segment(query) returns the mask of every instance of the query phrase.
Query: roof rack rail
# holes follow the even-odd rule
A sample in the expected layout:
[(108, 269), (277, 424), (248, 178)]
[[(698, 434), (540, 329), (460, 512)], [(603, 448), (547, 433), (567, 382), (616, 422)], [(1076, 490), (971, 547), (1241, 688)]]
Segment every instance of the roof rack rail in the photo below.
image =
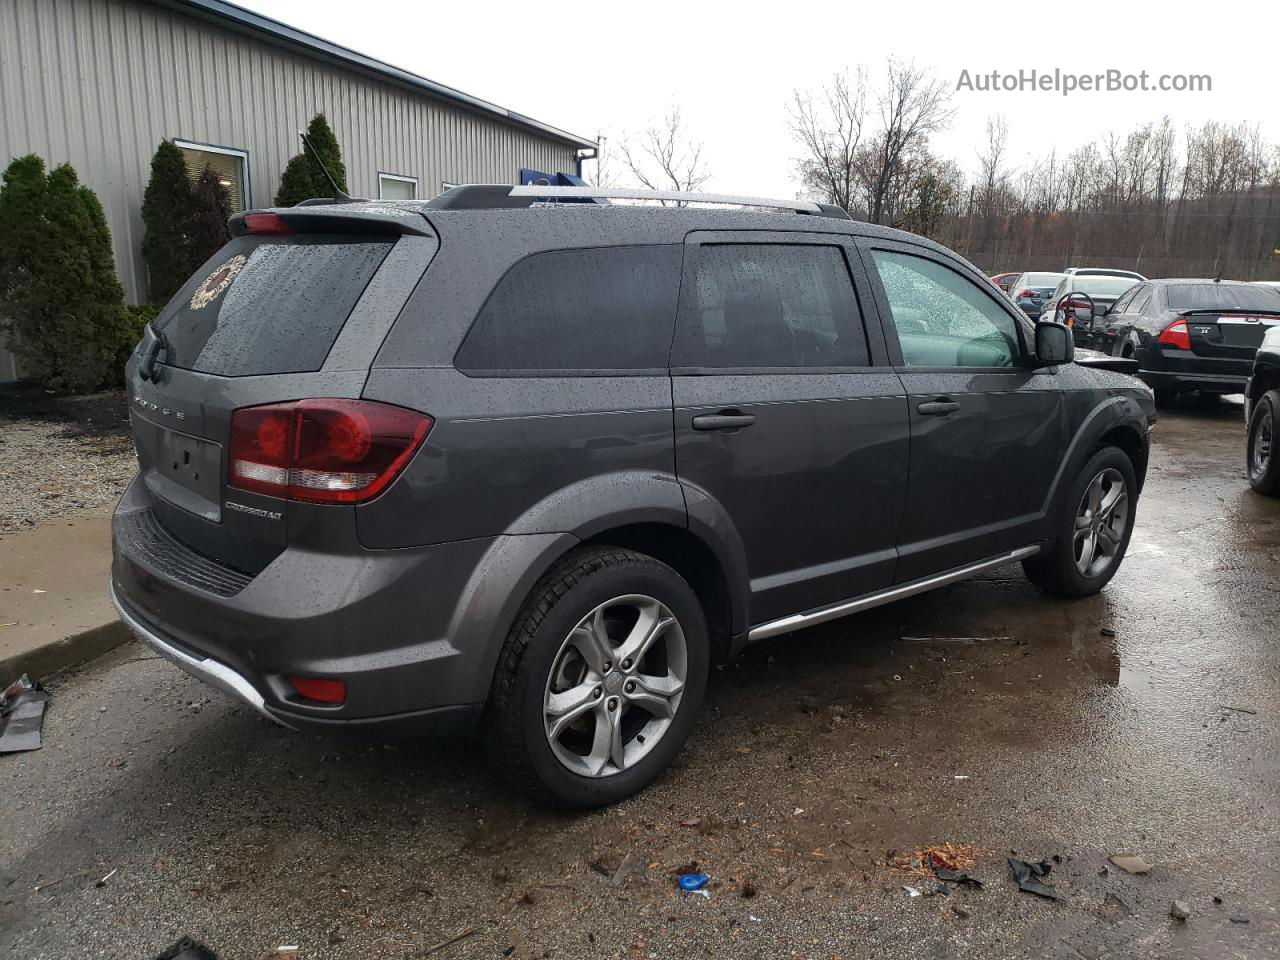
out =
[(612, 199), (652, 200), (685, 203), (721, 204), (793, 211), (798, 214), (813, 215), (847, 220), (852, 218), (840, 207), (803, 200), (780, 200), (758, 197), (677, 191), (582, 186), (504, 185), (477, 185), (454, 186), (424, 205), (429, 208), (459, 210), (528, 208), (536, 203), (563, 202), (579, 204)]
[(513, 186), (508, 193), (512, 197), (554, 200), (624, 199), (734, 205), (790, 210), (797, 213), (813, 215), (836, 215), (847, 218), (847, 214), (841, 210), (838, 215), (830, 212), (839, 209), (805, 200), (783, 200), (749, 196), (667, 190), (583, 186), (561, 187), (535, 185)]

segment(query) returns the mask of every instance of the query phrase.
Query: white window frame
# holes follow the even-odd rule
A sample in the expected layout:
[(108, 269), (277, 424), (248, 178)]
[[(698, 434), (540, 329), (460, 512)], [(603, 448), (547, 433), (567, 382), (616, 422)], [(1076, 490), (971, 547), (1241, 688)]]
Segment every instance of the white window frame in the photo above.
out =
[(212, 144), (204, 142), (175, 137), (171, 140), (177, 147), (232, 156), (240, 159), (243, 173), (244, 185), (242, 200), (243, 210), (254, 210), (252, 199), (252, 181), (249, 158), (249, 152), (245, 149)]
[(384, 199), (383, 194), (382, 185), (384, 181), (392, 181), (406, 183), (411, 183), (413, 187), (414, 199), (418, 199), (419, 189), (419, 181), (417, 177), (386, 172), (377, 171), (378, 189), (378, 195), (379, 199)]
[(459, 185), (458, 183), (453, 182), (446, 180), (441, 180), (441, 193), (445, 192)]

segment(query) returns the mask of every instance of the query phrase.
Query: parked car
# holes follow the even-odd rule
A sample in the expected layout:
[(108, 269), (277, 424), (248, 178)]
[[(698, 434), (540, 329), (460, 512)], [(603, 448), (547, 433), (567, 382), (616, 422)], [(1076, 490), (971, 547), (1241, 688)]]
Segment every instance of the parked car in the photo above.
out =
[(1076, 275), (1090, 275), (1124, 277), (1137, 281), (1144, 281), (1149, 279), (1138, 272), (1111, 268), (1087, 267), (1068, 267), (1063, 270), (1063, 274)]
[(1105, 342), (1096, 335), (1103, 325), (1101, 319), (1115, 302), (1126, 292), (1134, 288), (1136, 282), (1127, 277), (1108, 274), (1090, 274), (1077, 272), (1065, 276), (1049, 296), (1045, 308), (1048, 312), (1045, 318), (1064, 323), (1072, 329), (1077, 346), (1097, 346)]
[(1014, 280), (1020, 275), (1016, 272), (1011, 273), (1003, 273), (990, 277), (991, 282), (1000, 288), (1003, 292), (1008, 293)]
[[(235, 215), (230, 240), (160, 312), (126, 366), (140, 470), (114, 514), (111, 593), (125, 622), (164, 657), (290, 728), (385, 735), (481, 729), (505, 776), (552, 803), (583, 808), (615, 801), (650, 783), (689, 736), (711, 666), (754, 642), (868, 609), (1017, 561), (1041, 590), (1066, 597), (1096, 594), (1117, 572), (1129, 541), (1147, 463), (1154, 409), (1146, 387), (1106, 366), (1075, 363), (1069, 330), (1054, 323), (1031, 324), (972, 266), (939, 244), (803, 201), (750, 201), (780, 211), (552, 203), (583, 193), (544, 187), (457, 187), (428, 202), (318, 204)], [(707, 195), (655, 193), (653, 198), (727, 202)]]
[(1017, 276), (1009, 289), (1009, 296), (1019, 308), (1032, 320), (1039, 319), (1045, 304), (1057, 285), (1066, 275), (1059, 273), (1043, 272), (1045, 273), (1024, 273)]
[(1115, 304), (1103, 321), (1100, 337), (1112, 355), (1134, 357), (1139, 361), (1141, 378), (1153, 388), (1158, 404), (1163, 404), (1179, 393), (1198, 389), (1201, 393), (1228, 394), (1243, 392), (1256, 353), (1266, 331), (1280, 322), (1280, 291), (1252, 283), (1204, 279), (1166, 279), (1145, 282)]
[(1259, 492), (1271, 496), (1280, 496), (1280, 451), (1277, 447), (1277, 430), (1280, 426), (1280, 325), (1273, 325), (1267, 331), (1255, 356), (1250, 378), (1245, 387), (1245, 419), (1248, 429), (1246, 465), (1251, 486)]

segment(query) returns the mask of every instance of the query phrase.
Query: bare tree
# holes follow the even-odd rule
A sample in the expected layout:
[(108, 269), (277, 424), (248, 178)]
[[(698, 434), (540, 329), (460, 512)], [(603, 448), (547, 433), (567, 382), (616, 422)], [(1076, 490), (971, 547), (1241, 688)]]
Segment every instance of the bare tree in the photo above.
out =
[(927, 142), (930, 137), (948, 124), (952, 115), (949, 90), (942, 81), (932, 78), (927, 70), (891, 57), (887, 63), (886, 86), (878, 98), (881, 131), (878, 138), (874, 172), (870, 180), (869, 201), (869, 219), (875, 223), (883, 223), (893, 181), (900, 173), (899, 167), (905, 156)]
[(616, 151), (610, 143), (610, 136), (603, 134), (597, 134), (598, 147), (594, 162), (593, 185), (599, 187), (612, 187), (619, 186), (620, 171), (617, 164)]
[(622, 141), (621, 149), (624, 162), (634, 178), (646, 188), (656, 190), (694, 191), (703, 185), (710, 176), (703, 159), (703, 144), (699, 141), (689, 140), (683, 130), (680, 108), (674, 105), (662, 118), (661, 125), (651, 124), (640, 136), (638, 144)]
[(1003, 114), (986, 117), (986, 141), (978, 152), (979, 170), (978, 192), (982, 211), (988, 216), (998, 213), (1008, 184), (1009, 172), (1004, 168), (1008, 149), (1008, 120)]
[(852, 79), (845, 73), (835, 74), (831, 83), (816, 93), (795, 91), (790, 108), (789, 131), (805, 152), (800, 161), (802, 181), (824, 201), (848, 210), (853, 209), (859, 176), (857, 167), (865, 120), (866, 78), (865, 69), (859, 68)]

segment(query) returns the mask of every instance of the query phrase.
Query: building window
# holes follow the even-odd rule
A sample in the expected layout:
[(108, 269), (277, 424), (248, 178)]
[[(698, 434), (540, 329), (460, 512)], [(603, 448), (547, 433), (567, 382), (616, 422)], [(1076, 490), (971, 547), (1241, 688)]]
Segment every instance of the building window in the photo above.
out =
[(231, 213), (243, 212), (251, 202), (247, 150), (218, 146), (174, 138), (174, 142), (184, 154), (189, 177), (194, 185), (207, 167), (217, 175), (222, 186), (228, 191)]
[(458, 184), (447, 180), (442, 180), (441, 193), (445, 192), (459, 185)]
[(416, 200), (418, 182), (417, 178), (401, 175), (378, 172), (379, 199), (386, 200)]

